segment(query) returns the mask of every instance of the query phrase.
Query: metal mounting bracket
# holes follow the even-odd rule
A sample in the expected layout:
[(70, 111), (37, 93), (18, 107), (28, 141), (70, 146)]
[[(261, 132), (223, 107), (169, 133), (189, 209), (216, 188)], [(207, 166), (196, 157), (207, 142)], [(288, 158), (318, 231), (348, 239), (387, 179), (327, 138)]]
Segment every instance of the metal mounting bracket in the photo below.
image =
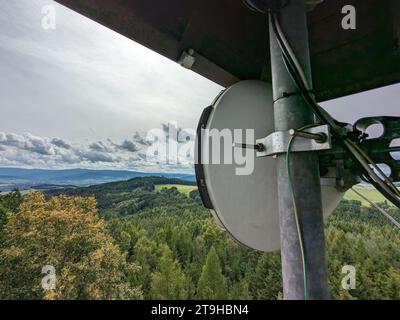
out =
[[(319, 142), (313, 139), (309, 139), (301, 137), (296, 137), (293, 142), (291, 149), (291, 152), (305, 152), (327, 150), (332, 148), (332, 144), (330, 132), (330, 127), (327, 125), (323, 125), (303, 130), (306, 132), (313, 134), (322, 134), (326, 136), (326, 140), (323, 142)], [(289, 131), (277, 131), (264, 138), (256, 140), (256, 144), (262, 146), (261, 150), (256, 153), (257, 157), (263, 157), (272, 156), (285, 153), (287, 152), (288, 145), (292, 137), (289, 133)]]
[(188, 51), (184, 51), (181, 55), (181, 56), (178, 62), (181, 66), (187, 69), (192, 69), (193, 66), (196, 61), (196, 59), (194, 55), (195, 53), (193, 49), (189, 49)]

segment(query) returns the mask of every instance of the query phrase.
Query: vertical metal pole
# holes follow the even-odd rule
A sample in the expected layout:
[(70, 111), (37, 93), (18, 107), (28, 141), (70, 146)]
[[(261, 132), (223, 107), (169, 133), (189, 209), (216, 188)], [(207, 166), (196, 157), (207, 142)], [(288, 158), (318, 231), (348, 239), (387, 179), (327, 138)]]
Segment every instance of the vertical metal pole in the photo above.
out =
[[(314, 152), (292, 153), (291, 169), (293, 177), (293, 187), (302, 227), (306, 255), (308, 294), (308, 299), (329, 299), (324, 233), (318, 157)], [(304, 293), (302, 260), (297, 231), (291, 193), (289, 188), (287, 171), (285, 161), (285, 154), (277, 158), (279, 209), (280, 221), (281, 247), (284, 298), (290, 300), (299, 300), (304, 299)], [(299, 94), (286, 96), (285, 93), (294, 93), (299, 92), (284, 65), (280, 49), (277, 43), (272, 27), (270, 26), (271, 59), (272, 77), (274, 96), (274, 105), (275, 127), (276, 131), (286, 131), (290, 129), (298, 129), (315, 121), (312, 111)], [(283, 8), (280, 14), (280, 21), (284, 32), (302, 66), (311, 84), (311, 73), (305, 0), (291, 0), (288, 5)]]

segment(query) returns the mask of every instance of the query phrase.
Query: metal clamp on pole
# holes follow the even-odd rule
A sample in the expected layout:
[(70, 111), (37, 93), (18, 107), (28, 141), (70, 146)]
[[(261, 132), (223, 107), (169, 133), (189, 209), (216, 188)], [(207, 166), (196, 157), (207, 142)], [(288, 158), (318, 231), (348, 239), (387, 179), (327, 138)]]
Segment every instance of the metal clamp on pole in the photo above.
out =
[(257, 151), (257, 157), (263, 157), (272, 156), (285, 153), (287, 152), (288, 145), (292, 137), (297, 137), (293, 142), (291, 149), (292, 152), (305, 152), (327, 150), (332, 148), (332, 144), (330, 132), (330, 127), (327, 125), (322, 125), (300, 131), (293, 129), (286, 131), (281, 131), (275, 132), (264, 138), (256, 140), (256, 145), (263, 147), (255, 148)]

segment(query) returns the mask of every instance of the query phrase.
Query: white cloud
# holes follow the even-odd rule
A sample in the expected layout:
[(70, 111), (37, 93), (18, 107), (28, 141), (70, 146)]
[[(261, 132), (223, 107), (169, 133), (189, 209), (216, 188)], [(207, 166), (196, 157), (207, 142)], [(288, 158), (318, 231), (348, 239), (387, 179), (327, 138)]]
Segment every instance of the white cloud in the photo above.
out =
[[(158, 172), (162, 171), (191, 172), (193, 169), (193, 161), (187, 158), (186, 155), (177, 155), (178, 163), (171, 161), (167, 163), (160, 161), (160, 157), (156, 156), (148, 156), (147, 149), (152, 145), (138, 133), (132, 135), (132, 138), (122, 140), (121, 142), (113, 142), (110, 138), (103, 141), (99, 141), (83, 143), (71, 143), (57, 137), (52, 138), (35, 136), (29, 133), (20, 134), (12, 133), (0, 132), (0, 166), (4, 166), (56, 169), (65, 168), (75, 168), (118, 169), (148, 171), (149, 172), (154, 171)], [(193, 146), (186, 145), (187, 149)]]
[(0, 144), (4, 146), (14, 147), (20, 149), (24, 150), (29, 151), (43, 155), (55, 155), (55, 148), (51, 143), (49, 139), (34, 136), (29, 133), (25, 133), (21, 135), (16, 134), (12, 133), (8, 133), (0, 132)]

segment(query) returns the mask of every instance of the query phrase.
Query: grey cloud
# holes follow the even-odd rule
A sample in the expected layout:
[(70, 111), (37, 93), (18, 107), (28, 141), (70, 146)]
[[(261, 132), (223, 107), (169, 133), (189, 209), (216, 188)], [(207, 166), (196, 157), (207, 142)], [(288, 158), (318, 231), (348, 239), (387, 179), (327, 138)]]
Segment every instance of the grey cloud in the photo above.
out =
[(138, 153), (138, 155), (139, 159), (144, 160), (146, 160), (147, 156), (145, 153)]
[(2, 158), (1, 156), (2, 163), (21, 166), (36, 166), (44, 163), (39, 159), (39, 160), (32, 156), (29, 152), (25, 152), (20, 150), (14, 151), (16, 150), (9, 150), (5, 149), (5, 151), (7, 152), (2, 153)]
[(195, 138), (195, 133), (190, 131), (176, 126), (175, 124), (171, 123), (167, 124), (163, 123), (162, 122), (161, 127), (164, 132), (167, 139), (171, 138), (170, 137), (170, 133), (172, 135), (172, 139), (177, 139), (178, 144), (179, 143), (185, 143)]
[(53, 138), (51, 141), (52, 144), (60, 148), (69, 149), (71, 149), (71, 145), (69, 143), (62, 139), (58, 138)]
[(76, 154), (74, 153), (67, 153), (60, 155), (58, 158), (60, 163), (63, 164), (76, 164), (80, 162), (81, 160), (81, 158), (76, 156)]
[(136, 142), (142, 145), (147, 146), (151, 146), (152, 144), (152, 142), (147, 140), (138, 132), (136, 132), (134, 136), (134, 138), (135, 142)]
[(135, 143), (127, 139), (126, 139), (120, 144), (114, 143), (111, 139), (107, 139), (107, 142), (112, 145), (112, 146), (118, 150), (124, 151), (135, 152), (139, 150)]
[(138, 151), (138, 146), (137, 148), (136, 144), (131, 141), (127, 140), (124, 140), (122, 144), (119, 147), (124, 150), (131, 151), (129, 152), (134, 152)]
[[(157, 157), (147, 157), (147, 147), (137, 142), (143, 137), (137, 134), (131, 139), (122, 140), (121, 142), (115, 143), (110, 139), (103, 141), (80, 143), (70, 143), (62, 138), (40, 137), (27, 133), (21, 135), (13, 133), (8, 133), (0, 132), (0, 166), (10, 166), (38, 168), (73, 168), (80, 167), (104, 169), (105, 168), (112, 168), (127, 169), (134, 168), (144, 171), (152, 171), (175, 170), (181, 172), (185, 172), (191, 169), (186, 165), (173, 165), (160, 162)], [(144, 140), (143, 142), (149, 145), (148, 141)]]
[(97, 142), (95, 142), (89, 145), (89, 148), (95, 151), (102, 152), (109, 152), (111, 151), (103, 142), (99, 141)]
[(53, 145), (43, 138), (36, 137), (28, 133), (22, 135), (18, 135), (13, 133), (8, 133), (0, 132), (0, 144), (6, 146), (14, 147), (20, 149), (29, 151), (44, 155), (54, 155), (55, 153)]
[(114, 160), (112, 156), (108, 154), (92, 150), (85, 150), (81, 151), (78, 151), (77, 153), (83, 161), (88, 161), (92, 163), (103, 162), (113, 162)]
[(0, 132), (0, 146), (5, 153), (2, 157), (8, 161), (19, 163), (22, 165), (42, 165), (46, 163), (63, 166), (66, 164), (74, 165), (72, 164), (80, 165), (81, 162), (87, 161), (91, 163), (106, 162), (111, 162), (121, 160), (117, 156), (113, 157), (114, 149), (101, 141), (93, 143), (89, 145), (73, 146), (60, 138), (37, 137), (29, 133), (25, 133), (21, 135), (13, 133), (8, 133)]

